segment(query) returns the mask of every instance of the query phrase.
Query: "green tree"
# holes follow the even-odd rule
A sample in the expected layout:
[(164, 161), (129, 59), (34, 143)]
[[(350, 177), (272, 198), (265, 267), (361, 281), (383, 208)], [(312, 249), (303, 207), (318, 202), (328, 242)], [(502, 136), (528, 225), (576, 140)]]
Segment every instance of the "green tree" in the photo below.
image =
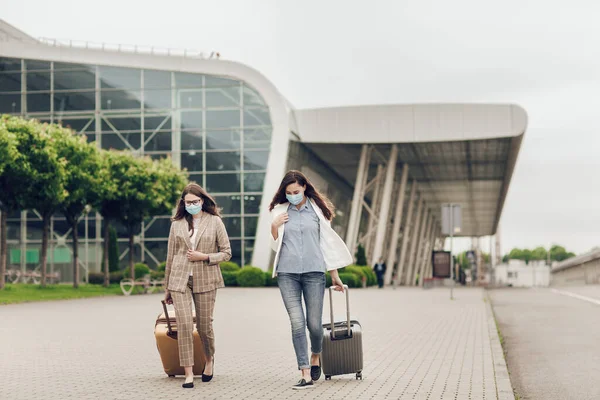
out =
[(366, 256), (365, 248), (361, 245), (359, 244), (355, 255), (356, 259), (356, 265), (368, 265), (367, 261)]
[[(23, 161), (17, 149), (17, 139), (12, 128), (7, 127), (7, 121), (12, 117), (0, 116), (0, 216), (0, 290), (5, 287), (5, 277), (7, 258), (7, 214), (19, 209), (19, 200), (16, 193), (13, 193), (11, 188), (18, 182), (16, 175), (22, 176), (26, 175)], [(21, 184), (16, 186), (23, 188)]]
[(78, 288), (80, 279), (79, 269), (78, 236), (77, 225), (87, 207), (96, 195), (97, 188), (101, 185), (97, 172), (100, 168), (100, 155), (96, 146), (87, 142), (85, 136), (77, 136), (70, 130), (62, 128), (52, 129), (54, 142), (59, 157), (66, 159), (66, 181), (65, 188), (69, 194), (62, 203), (60, 208), (71, 228), (73, 257), (73, 287)]
[(547, 260), (547, 256), (548, 254), (547, 250), (543, 247), (542, 246), (538, 246), (538, 247), (531, 251), (531, 259), (534, 260)]
[(575, 254), (571, 252), (568, 252), (563, 246), (557, 245), (553, 245), (550, 250), (550, 252), (551, 260), (556, 261), (563, 261), (567, 259), (575, 256)]

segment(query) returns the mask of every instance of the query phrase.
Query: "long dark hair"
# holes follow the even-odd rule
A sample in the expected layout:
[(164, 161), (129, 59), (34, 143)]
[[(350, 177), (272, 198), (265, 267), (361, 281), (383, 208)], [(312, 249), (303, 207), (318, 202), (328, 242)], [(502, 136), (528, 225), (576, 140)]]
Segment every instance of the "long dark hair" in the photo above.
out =
[(193, 216), (186, 211), (184, 198), (188, 194), (192, 194), (201, 198), (203, 203), (202, 208), (203, 212), (220, 217), (220, 211), (214, 199), (199, 185), (191, 181), (184, 189), (181, 196), (178, 201), (177, 205), (177, 209), (174, 217), (172, 217), (172, 221), (184, 219), (188, 222), (189, 230), (191, 230), (193, 235)]
[(295, 170), (290, 170), (285, 175), (269, 207), (270, 212), (276, 205), (288, 202), (286, 196), (286, 189), (288, 185), (295, 183), (299, 184), (301, 186), (307, 186), (304, 193), (306, 197), (313, 200), (319, 207), (327, 220), (332, 220), (334, 216), (334, 212), (335, 208), (329, 199), (318, 191), (309, 180), (302, 172)]

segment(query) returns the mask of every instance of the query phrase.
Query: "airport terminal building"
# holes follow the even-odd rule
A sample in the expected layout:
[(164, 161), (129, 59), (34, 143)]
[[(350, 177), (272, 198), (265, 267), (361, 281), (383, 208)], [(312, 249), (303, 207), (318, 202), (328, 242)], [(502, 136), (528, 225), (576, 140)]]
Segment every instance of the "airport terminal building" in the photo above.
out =
[[(301, 169), (338, 207), (333, 225), (353, 253), (359, 244), (364, 245), (370, 264), (381, 256), (388, 261), (388, 283), (395, 272), (399, 284), (413, 285), (416, 277), (430, 275), (430, 250), (444, 246), (440, 226), (440, 205), (447, 203), (461, 204), (463, 219), (459, 236), (477, 237), (495, 234), (528, 120), (524, 109), (512, 104), (432, 104), (376, 105), (295, 110), (266, 76), (243, 64), (191, 52), (127, 46), (115, 46), (34, 39), (0, 19), (0, 112), (67, 125), (104, 149), (130, 150), (133, 154), (155, 158), (170, 157), (176, 165), (189, 171), (190, 179), (203, 185), (223, 209), (224, 219), (231, 241), (234, 262), (269, 269), (272, 256), (269, 244), (270, 220), (268, 206), (286, 170)], [(9, 268), (35, 269), (39, 260), (42, 231), (41, 217), (34, 209), (8, 215)], [(169, 214), (146, 220), (136, 241), (135, 258), (153, 267), (166, 259)], [(88, 272), (99, 271), (102, 248), (102, 218), (92, 211), (81, 220), (79, 227), (82, 278)], [(60, 271), (63, 281), (71, 279), (70, 227), (59, 214), (53, 220), (48, 270)], [(118, 227), (123, 264), (128, 256), (124, 228)]]

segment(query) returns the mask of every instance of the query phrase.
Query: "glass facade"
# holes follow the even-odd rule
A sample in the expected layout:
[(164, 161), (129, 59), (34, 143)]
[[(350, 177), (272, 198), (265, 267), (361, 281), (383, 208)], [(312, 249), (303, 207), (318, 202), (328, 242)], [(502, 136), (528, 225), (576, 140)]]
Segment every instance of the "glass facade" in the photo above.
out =
[[(203, 185), (223, 209), (224, 220), (231, 240), (234, 261), (244, 265), (251, 262), (259, 210), (272, 133), (269, 109), (258, 92), (243, 82), (216, 76), (181, 72), (5, 58), (0, 58), (0, 112), (38, 119), (43, 122), (59, 123), (84, 135), (102, 149), (129, 150), (138, 155), (146, 155), (156, 158), (171, 157), (176, 165), (188, 170), (191, 180)], [(36, 268), (41, 241), (41, 220), (34, 210), (9, 216), (10, 268)], [(152, 218), (144, 223), (134, 258), (153, 266), (165, 260), (169, 222), (169, 215)], [(100, 270), (102, 219), (93, 212), (80, 221), (82, 272)], [(63, 280), (70, 280), (70, 229), (61, 215), (54, 217), (49, 264), (52, 269), (60, 271)], [(122, 263), (127, 261), (127, 242), (123, 227), (118, 227)]]

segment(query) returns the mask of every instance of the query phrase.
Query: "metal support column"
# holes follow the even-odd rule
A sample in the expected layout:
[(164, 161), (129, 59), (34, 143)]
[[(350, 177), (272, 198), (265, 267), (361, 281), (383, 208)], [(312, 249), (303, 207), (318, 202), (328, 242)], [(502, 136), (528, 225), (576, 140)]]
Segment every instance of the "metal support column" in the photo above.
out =
[(368, 164), (367, 160), (368, 156), (368, 145), (364, 144), (362, 147), (355, 184), (347, 233), (346, 238), (346, 243), (352, 255), (354, 256), (359, 230), (360, 221), (362, 212), (362, 204), (364, 193), (365, 180), (368, 173)]
[(380, 211), (381, 203), (380, 199), (382, 186), (381, 183), (384, 172), (384, 167), (381, 163), (377, 167), (377, 173), (374, 192), (373, 199), (371, 206), (372, 212), (369, 216), (368, 227), (368, 235), (366, 236), (365, 247), (367, 257), (372, 256), (373, 245), (375, 237), (373, 236)]
[(395, 175), (398, 152), (398, 148), (396, 144), (393, 144), (391, 148), (389, 160), (388, 161), (382, 193), (379, 217), (377, 222), (377, 226), (370, 266), (375, 264), (383, 254), (384, 241), (389, 223), (389, 215), (392, 192), (394, 184)]
[(412, 233), (410, 248), (408, 255), (408, 261), (406, 270), (407, 270), (405, 282), (406, 286), (411, 286), (411, 281), (414, 268), (414, 264), (415, 256), (416, 251), (419, 240), (419, 235), (420, 231), (419, 229), (422, 224), (423, 217), (425, 213), (423, 212), (424, 204), (424, 200), (422, 196), (419, 200), (417, 208), (416, 215), (414, 222), (414, 229), (411, 229)]
[(423, 285), (423, 280), (427, 277), (428, 269), (431, 263), (431, 250), (433, 243), (433, 235), (434, 219), (431, 215), (426, 231), (425, 238), (424, 250), (421, 259), (421, 263), (418, 274), (419, 274), (419, 281), (418, 285), (422, 287)]
[(411, 184), (411, 190), (406, 218), (405, 220), (399, 259), (396, 276), (394, 284), (402, 284), (402, 279), (405, 267), (406, 256), (406, 252), (411, 229), (413, 225), (413, 213), (416, 194), (417, 184), (416, 180), (413, 180)]
[(403, 214), (406, 189), (408, 176), (408, 163), (403, 165), (401, 180), (398, 192), (398, 197), (395, 211), (393, 227), (392, 227), (387, 258), (386, 262), (387, 268), (384, 281), (386, 285), (390, 284), (394, 270), (394, 265), (396, 261), (396, 256), (398, 244), (398, 240)]

